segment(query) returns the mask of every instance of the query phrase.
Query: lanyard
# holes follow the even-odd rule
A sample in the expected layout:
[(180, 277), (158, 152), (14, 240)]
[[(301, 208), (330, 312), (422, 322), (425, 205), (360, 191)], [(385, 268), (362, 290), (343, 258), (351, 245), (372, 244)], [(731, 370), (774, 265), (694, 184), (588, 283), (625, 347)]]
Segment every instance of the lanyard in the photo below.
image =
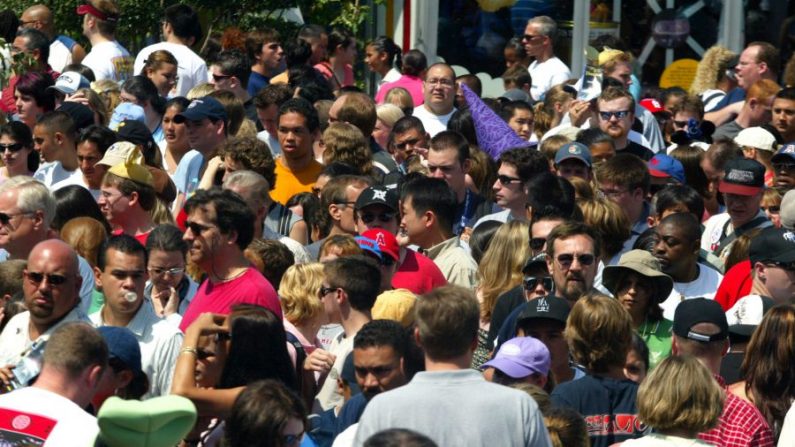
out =
[(463, 231), (466, 227), (467, 222), (470, 218), (469, 213), (470, 215), (471, 199), (471, 192), (468, 188), (466, 191), (465, 198), (464, 209), (461, 217), (460, 224), (460, 228), (459, 233)]

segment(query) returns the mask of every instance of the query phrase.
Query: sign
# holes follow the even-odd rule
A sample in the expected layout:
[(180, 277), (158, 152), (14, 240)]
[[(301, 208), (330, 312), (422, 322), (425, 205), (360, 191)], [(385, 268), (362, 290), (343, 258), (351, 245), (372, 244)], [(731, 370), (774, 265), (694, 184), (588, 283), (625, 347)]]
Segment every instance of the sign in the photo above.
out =
[(659, 86), (662, 88), (679, 87), (683, 88), (685, 90), (689, 90), (695, 76), (698, 64), (698, 61), (691, 59), (680, 59), (675, 61), (664, 70), (660, 78)]

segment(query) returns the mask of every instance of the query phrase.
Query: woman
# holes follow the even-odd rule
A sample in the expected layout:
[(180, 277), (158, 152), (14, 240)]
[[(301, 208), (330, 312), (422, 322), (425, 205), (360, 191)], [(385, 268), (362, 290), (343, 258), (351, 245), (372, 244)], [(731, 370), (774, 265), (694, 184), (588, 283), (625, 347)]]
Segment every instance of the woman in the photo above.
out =
[(737, 82), (733, 67), (731, 66), (732, 62), (737, 55), (724, 47), (713, 46), (704, 53), (697, 67), (695, 76), (689, 90), (690, 94), (699, 96), (703, 102), (705, 112), (711, 112), (728, 92), (737, 86)]
[(152, 81), (161, 97), (167, 98), (174, 89), (177, 83), (178, 79), (177, 71), (178, 67), (178, 62), (173, 54), (166, 50), (158, 50), (151, 53), (144, 62), (144, 67), (139, 75), (145, 76)]
[(348, 31), (342, 28), (334, 28), (328, 35), (328, 60), (320, 63), (314, 66), (329, 82), (334, 91), (354, 85), (354, 75), (352, 66), (355, 62), (357, 54), (356, 41), (352, 34)]
[(32, 176), (38, 167), (39, 163), (39, 155), (34, 149), (32, 133), (30, 128), (25, 124), (21, 122), (11, 122), (0, 126), (0, 154), (4, 166), (0, 170), (0, 181), (14, 176), (21, 175)]
[(478, 269), (478, 277), (479, 285), (476, 291), (476, 295), (480, 303), (481, 311), (480, 329), (478, 335), (478, 346), (473, 359), (473, 368), (477, 368), (488, 359), (488, 349), (486, 339), (489, 331), (492, 313), (499, 295), (521, 284), (523, 280), (522, 268), (530, 255), (530, 249), (527, 239), (529, 228), (527, 222), (513, 221), (502, 225), (496, 232), (484, 254)]
[(77, 185), (67, 185), (53, 192), (53, 194), (56, 204), (56, 212), (51, 224), (51, 228), (60, 231), (63, 226), (70, 220), (77, 217), (89, 217), (95, 219), (103, 224), (109, 233), (111, 228), (102, 212), (93, 195), (84, 187)]
[[(569, 84), (560, 84), (554, 86), (548, 90), (544, 97), (543, 103), (538, 103), (536, 106), (535, 132), (538, 137), (543, 140), (550, 136), (557, 134), (556, 127), (561, 126), (564, 116), (571, 111), (571, 107), (575, 100), (576, 96), (576, 91)], [(590, 114), (586, 113), (589, 109), (585, 109), (582, 113), (575, 116), (570, 114), (572, 126), (576, 127), (582, 124)]]
[(335, 162), (340, 162), (348, 164), (356, 168), (358, 175), (372, 175), (374, 168), (372, 160), (372, 153), (368, 145), (367, 139), (357, 127), (345, 122), (332, 122), (322, 134), (322, 141), (324, 145), (323, 162), (327, 166)]
[(130, 102), (139, 106), (144, 109), (144, 122), (151, 133), (156, 143), (160, 144), (164, 140), (164, 136), (162, 126), (162, 120), (165, 109), (165, 99), (160, 96), (154, 83), (145, 76), (133, 76), (122, 84), (120, 98), (122, 102)]
[(622, 445), (626, 447), (707, 446), (713, 445), (697, 439), (697, 435), (712, 428), (718, 423), (725, 399), (724, 393), (707, 369), (695, 357), (685, 356), (676, 356), (665, 359), (647, 378), (639, 387), (637, 398), (640, 420), (653, 429), (654, 433), (641, 438), (624, 441)]
[(384, 84), (398, 80), (401, 76), (400, 70), (402, 61), (401, 54), (401, 50), (392, 39), (386, 36), (380, 36), (366, 45), (365, 52), (365, 62), (370, 70), (378, 74), (381, 78), (378, 84), (379, 88)]
[(398, 80), (382, 85), (379, 89), (375, 97), (375, 103), (380, 104), (385, 102), (385, 97), (392, 88), (399, 87), (404, 88), (411, 96), (414, 106), (416, 107), (424, 103), (423, 86), (423, 79), (428, 66), (426, 56), (420, 50), (412, 49), (405, 53), (402, 58), (401, 67), (402, 76)]
[(294, 447), (299, 445), (308, 426), (306, 409), (296, 394), (277, 381), (271, 380), (266, 380), (253, 383), (245, 388), (235, 401), (231, 414), (226, 422), (223, 445), (229, 447)]
[(194, 296), (198, 288), (198, 284), (185, 274), (187, 252), (189, 247), (182, 238), (183, 234), (176, 226), (166, 224), (155, 227), (148, 236), (146, 246), (148, 254), (147, 270), (150, 276), (144, 291), (144, 295), (149, 301), (157, 315), (163, 317), (174, 325), (179, 326), (181, 318)]
[(186, 124), (184, 122), (178, 123), (174, 121), (174, 117), (185, 110), (190, 103), (189, 100), (183, 97), (176, 97), (169, 100), (165, 105), (165, 110), (162, 121), (162, 125), (164, 136), (164, 140), (160, 144), (160, 148), (162, 155), (164, 168), (176, 183), (178, 184), (176, 179), (174, 179), (177, 167), (185, 154), (191, 150), (187, 132)]
[(31, 71), (21, 75), (15, 87), (14, 96), (18, 120), (29, 126), (31, 133), (39, 117), (45, 113), (53, 110), (55, 106), (55, 97), (53, 89), (48, 89), (48, 87), (53, 86), (54, 82), (51, 76), (45, 73)]
[(668, 297), (673, 287), (673, 280), (661, 271), (659, 261), (646, 250), (631, 250), (622, 255), (617, 265), (605, 267), (602, 276), (603, 285), (616, 297), (623, 308), (627, 310), (632, 318), (632, 326), (646, 343), (649, 350), (649, 364), (652, 369), (663, 359), (671, 355), (672, 322), (663, 318), (660, 303)]
[(765, 188), (760, 206), (760, 207), (776, 228), (781, 228), (781, 219), (780, 208), (782, 200), (782, 196), (779, 191), (773, 188)]
[(741, 368), (741, 373), (744, 380), (730, 386), (729, 391), (756, 406), (764, 416), (777, 438), (781, 431), (784, 419), (795, 398), (795, 307), (788, 304), (776, 306), (769, 310), (755, 330), (745, 351), (745, 356)]
[(386, 149), (388, 146), (388, 142), (390, 134), (395, 123), (401, 118), (405, 116), (403, 111), (398, 106), (391, 104), (381, 104), (376, 107), (377, 119), (376, 124), (372, 133), (372, 137), (380, 147)]

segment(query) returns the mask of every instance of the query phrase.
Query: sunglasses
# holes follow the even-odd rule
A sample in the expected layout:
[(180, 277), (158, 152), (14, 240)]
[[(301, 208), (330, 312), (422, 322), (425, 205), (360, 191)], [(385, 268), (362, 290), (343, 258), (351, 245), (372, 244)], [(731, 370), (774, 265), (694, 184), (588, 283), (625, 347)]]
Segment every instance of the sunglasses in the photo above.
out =
[(227, 79), (232, 77), (232, 75), (222, 75), (212, 74), (212, 77), (215, 82), (218, 82), (222, 80)]
[(537, 38), (542, 38), (545, 36), (541, 35), (530, 35), (526, 34), (522, 36), (522, 41), (531, 41)]
[(0, 153), (4, 152), (7, 150), (11, 152), (17, 152), (24, 148), (25, 146), (21, 143), (14, 143), (10, 144), (0, 144)]
[(376, 219), (383, 223), (387, 223), (393, 221), (397, 213), (391, 212), (385, 212), (387, 213), (376, 214), (368, 213), (364, 213), (360, 215), (361, 219), (364, 223), (369, 224), (375, 221)]
[(774, 266), (780, 268), (789, 272), (795, 272), (795, 263), (772, 262), (771, 262), (770, 262), (766, 265), (770, 266)]
[(38, 272), (26, 271), (25, 275), (31, 283), (36, 284), (41, 284), (46, 277), (48, 285), (57, 286), (64, 284), (67, 280), (67, 277), (62, 275), (56, 274), (46, 274)]
[(779, 213), (780, 211), (780, 206), (769, 206), (767, 207), (760, 207), (761, 210), (772, 213)]
[(605, 121), (609, 121), (613, 117), (620, 119), (626, 118), (630, 114), (629, 110), (625, 110), (621, 111), (616, 111), (612, 112), (606, 111), (600, 111), (598, 112), (601, 119)]
[(403, 142), (399, 143), (395, 143), (395, 147), (400, 150), (404, 150), (405, 149), (407, 145), (415, 146), (420, 140), (419, 138), (415, 138), (413, 139), (409, 139)]
[(795, 164), (791, 163), (773, 163), (773, 167), (775, 171), (788, 171), (795, 170)]
[(0, 213), (0, 224), (6, 226), (10, 224), (10, 220), (14, 217), (22, 215), (27, 215), (32, 214), (34, 213), (26, 212), (23, 212), (19, 213)]
[(322, 299), (324, 297), (328, 294), (334, 292), (340, 288), (338, 287), (321, 287), (318, 292), (318, 296)]
[(538, 277), (528, 276), (524, 278), (524, 290), (531, 291), (535, 290), (540, 281), (545, 291), (551, 292), (554, 286), (553, 279), (548, 276)]
[(498, 174), (497, 179), (502, 185), (509, 185), (516, 182), (521, 182), (520, 178), (511, 177), (504, 175), (499, 175)]
[(672, 122), (675, 127), (682, 128), (686, 127), (688, 125), (688, 121), (681, 121), (673, 120)]
[(174, 276), (181, 274), (185, 271), (185, 267), (176, 267), (174, 268), (150, 268), (149, 270), (152, 274), (157, 275), (161, 275), (168, 274)]
[(542, 238), (538, 237), (540, 238), (532, 238), (530, 241), (530, 245), (531, 249), (535, 251), (539, 251), (542, 250), (546, 242), (546, 238)]
[(185, 224), (188, 229), (190, 229), (193, 234), (198, 235), (202, 234), (205, 231), (211, 228), (212, 228), (212, 226), (204, 225), (194, 222), (189, 221)]
[(592, 265), (595, 261), (595, 256), (591, 254), (583, 254), (579, 255), (569, 254), (561, 254), (556, 257), (557, 261), (562, 267), (567, 268), (571, 266), (575, 259), (583, 266), (588, 266)]
[(286, 446), (290, 446), (298, 444), (303, 438), (304, 434), (302, 431), (301, 433), (295, 434), (289, 434), (282, 437), (283, 444)]

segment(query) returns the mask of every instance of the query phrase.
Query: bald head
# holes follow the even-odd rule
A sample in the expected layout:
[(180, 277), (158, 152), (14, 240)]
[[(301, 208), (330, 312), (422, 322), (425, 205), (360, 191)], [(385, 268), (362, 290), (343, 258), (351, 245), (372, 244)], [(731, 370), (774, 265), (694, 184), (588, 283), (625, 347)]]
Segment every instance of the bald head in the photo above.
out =
[(78, 259), (77, 255), (71, 247), (63, 241), (54, 239), (49, 239), (36, 244), (30, 253), (23, 283), (23, 290), (25, 297), (25, 303), (30, 313), (31, 322), (39, 327), (40, 331), (45, 330), (54, 324), (73, 309), (80, 302), (79, 294), (82, 278), (79, 274)]
[(52, 38), (53, 25), (52, 14), (51, 10), (46, 6), (42, 4), (36, 4), (26, 9), (21, 16), (20, 20), (22, 27), (37, 29), (45, 33), (48, 37)]
[(39, 259), (45, 258), (58, 260), (64, 264), (65, 268), (69, 268), (68, 272), (74, 274), (78, 274), (79, 267), (77, 254), (71, 246), (62, 240), (56, 239), (48, 239), (35, 245), (31, 251), (28, 260), (29, 265)]

